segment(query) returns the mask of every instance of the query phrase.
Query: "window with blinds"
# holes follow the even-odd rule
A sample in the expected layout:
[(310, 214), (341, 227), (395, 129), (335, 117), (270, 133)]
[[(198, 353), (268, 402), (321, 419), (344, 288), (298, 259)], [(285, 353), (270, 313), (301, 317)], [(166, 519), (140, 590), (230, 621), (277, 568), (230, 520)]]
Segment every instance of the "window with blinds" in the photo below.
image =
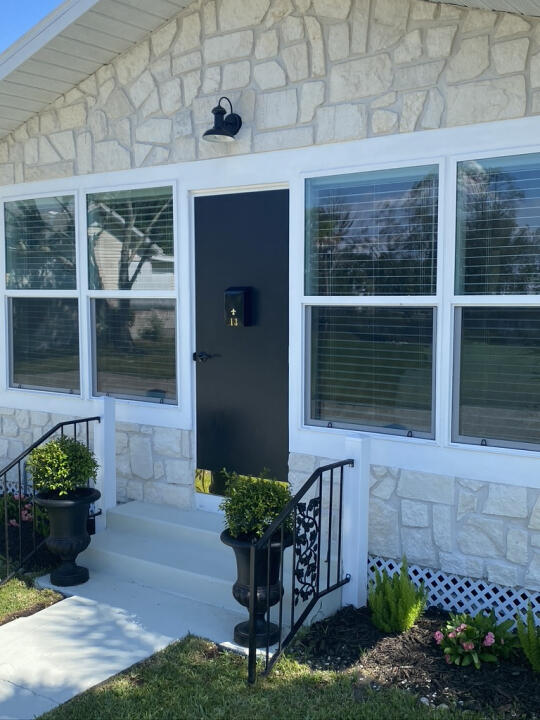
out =
[(455, 369), (455, 416), (454, 440), (492, 445), (516, 447), (540, 446), (540, 308), (506, 307), (464, 307), (456, 310), (456, 334), (460, 341), (460, 350)]
[(347, 427), (421, 437), (434, 437), (433, 418), (433, 345), (435, 310), (431, 308), (407, 307), (311, 307), (308, 312), (311, 341), (310, 380), (310, 423), (333, 427)]
[(8, 289), (64, 290), (76, 288), (75, 200), (73, 196), (63, 196), (5, 202), (6, 278), (6, 285)]
[(174, 290), (174, 248), (173, 195), (171, 187), (165, 187), (93, 194), (87, 196), (89, 265), (89, 288), (95, 290)]
[(176, 313), (174, 300), (136, 299), (94, 299), (93, 304), (93, 316), (95, 332), (94, 363), (94, 395), (110, 395), (120, 398), (172, 404), (177, 402), (176, 374)]
[(456, 294), (534, 294), (540, 292), (540, 153), (518, 156), (483, 159), (458, 163), (456, 262)]
[(80, 393), (78, 302), (76, 298), (38, 298), (18, 297), (10, 299), (10, 328), (11, 342), (10, 387), (74, 393)]
[(438, 166), (426, 166), (308, 179), (306, 183), (306, 295), (339, 296), (355, 296), (436, 295), (437, 248)]

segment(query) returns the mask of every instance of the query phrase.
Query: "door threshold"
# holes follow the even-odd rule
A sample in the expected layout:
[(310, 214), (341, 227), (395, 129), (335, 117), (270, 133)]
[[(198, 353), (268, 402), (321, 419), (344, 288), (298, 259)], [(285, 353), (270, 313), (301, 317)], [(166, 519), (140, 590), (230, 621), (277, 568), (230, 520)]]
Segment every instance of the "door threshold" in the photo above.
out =
[(204, 493), (195, 492), (195, 507), (200, 510), (211, 512), (220, 513), (221, 515), (222, 511), (218, 508), (223, 499), (223, 497), (215, 495)]

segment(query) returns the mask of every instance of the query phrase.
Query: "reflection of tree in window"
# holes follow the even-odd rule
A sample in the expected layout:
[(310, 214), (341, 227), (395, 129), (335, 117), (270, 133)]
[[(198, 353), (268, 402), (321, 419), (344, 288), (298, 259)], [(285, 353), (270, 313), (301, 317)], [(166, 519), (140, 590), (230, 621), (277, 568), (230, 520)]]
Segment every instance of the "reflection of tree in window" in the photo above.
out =
[(364, 180), (329, 183), (325, 186), (313, 187), (313, 207), (308, 215), (308, 236), (311, 242), (309, 250), (310, 272), (308, 294), (329, 295), (427, 295), (435, 294), (436, 280), (437, 203), (438, 179), (434, 172), (426, 174), (376, 180), (370, 183)]
[(536, 293), (540, 291), (539, 261), (540, 239), (540, 165), (519, 165), (515, 158), (510, 166), (490, 167), (490, 162), (475, 161), (460, 164), (458, 174), (457, 281), (457, 292), (467, 294), (489, 294)]
[(75, 242), (74, 197), (68, 196), (16, 201), (5, 204), (5, 222), (7, 257), (7, 288), (30, 289), (74, 289), (76, 285), (76, 257)]

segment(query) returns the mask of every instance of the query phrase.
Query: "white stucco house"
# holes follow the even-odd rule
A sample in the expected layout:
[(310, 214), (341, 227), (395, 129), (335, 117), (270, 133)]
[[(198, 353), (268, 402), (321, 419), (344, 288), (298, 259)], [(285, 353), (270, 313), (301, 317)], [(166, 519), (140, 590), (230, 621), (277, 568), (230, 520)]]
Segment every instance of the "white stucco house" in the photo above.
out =
[[(117, 501), (136, 501), (139, 515), (146, 504), (191, 511), (191, 519), (217, 510), (217, 500), (195, 481), (196, 470), (256, 472), (265, 467), (297, 488), (326, 459), (357, 458), (343, 544), (348, 571), (358, 582), (344, 599), (357, 602), (362, 593), (365, 530), (372, 564), (391, 566), (404, 555), (447, 606), (460, 596), (490, 598), (505, 611), (540, 598), (540, 0), (463, 0), (457, 4), (413, 0), (68, 0), (0, 57), (0, 332), (5, 346), (0, 358), (0, 460), (9, 461), (59, 419), (93, 415), (103, 395), (115, 398)], [(202, 136), (213, 124), (212, 110), (219, 105), (243, 120), (223, 143), (208, 142)]]

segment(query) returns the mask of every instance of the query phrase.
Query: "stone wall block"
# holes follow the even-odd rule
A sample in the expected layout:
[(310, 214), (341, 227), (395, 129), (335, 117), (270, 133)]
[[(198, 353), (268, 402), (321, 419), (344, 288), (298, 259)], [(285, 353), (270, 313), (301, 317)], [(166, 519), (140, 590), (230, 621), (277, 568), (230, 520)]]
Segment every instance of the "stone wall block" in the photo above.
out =
[(286, 84), (286, 77), (283, 68), (275, 61), (269, 61), (255, 66), (254, 71), (254, 78), (259, 87), (263, 90), (267, 90), (282, 87)]
[(373, 52), (391, 47), (397, 43), (404, 34), (407, 23), (409, 8), (409, 2), (403, 2), (397, 3), (393, 0), (373, 0), (372, 23), (370, 27), (369, 40), (369, 49)]
[(250, 83), (251, 69), (251, 65), (248, 60), (238, 62), (229, 64), (224, 66), (223, 71), (222, 88), (224, 91), (246, 87)]
[(442, 475), (438, 475), (416, 471), (404, 470), (401, 475), (398, 484), (397, 492), (398, 496), (406, 498), (451, 505), (454, 504), (455, 487), (454, 478)]
[(371, 120), (371, 130), (374, 135), (381, 134), (388, 134), (393, 132), (398, 128), (399, 117), (397, 113), (386, 110), (375, 110), (372, 115)]
[(193, 496), (192, 488), (186, 486), (170, 484), (158, 482), (148, 482), (144, 484), (143, 495), (144, 502), (169, 505), (183, 509), (190, 508), (192, 504)]
[(259, 60), (274, 57), (278, 54), (278, 37), (275, 30), (270, 30), (258, 36), (255, 48), (255, 58)]
[(389, 500), (392, 496), (396, 488), (397, 483), (396, 479), (388, 475), (377, 481), (371, 490), (371, 495), (379, 498), (385, 500)]
[(153, 449), (156, 454), (171, 457), (177, 457), (181, 455), (182, 451), (182, 432), (183, 431), (171, 428), (153, 428)]
[(116, 447), (115, 448), (117, 456), (124, 453), (128, 450), (128, 436), (126, 432), (116, 431), (115, 436), (115, 443)]
[(518, 39), (497, 43), (492, 46), (492, 56), (496, 72), (500, 75), (504, 74), (524, 71), (530, 42), (527, 38)]
[(127, 85), (138, 77), (147, 68), (150, 58), (150, 46), (147, 40), (132, 47), (123, 55), (118, 58), (114, 63), (116, 72), (119, 82), (123, 85)]
[(152, 451), (152, 447), (150, 438), (139, 435), (132, 435), (129, 440), (130, 463), (132, 474), (144, 480), (149, 480), (152, 476), (153, 470)]
[(180, 30), (177, 39), (173, 48), (173, 53), (180, 52), (184, 52), (200, 47), (201, 31), (201, 23), (199, 13), (192, 13), (182, 17), (180, 21)]
[(130, 152), (116, 141), (104, 141), (95, 144), (95, 170), (98, 172), (104, 172), (131, 168), (131, 159)]
[(289, 126), (296, 123), (298, 108), (297, 93), (295, 89), (289, 89), (281, 91), (262, 94), (257, 98), (256, 117), (256, 123), (258, 128), (262, 130)]
[(484, 575), (484, 560), (480, 557), (462, 556), (456, 553), (439, 552), (439, 565), (442, 571), (454, 574), (468, 577), (479, 578)]
[(7, 457), (8, 453), (9, 445), (9, 441), (5, 438), (0, 438), (0, 457), (5, 458)]
[(401, 521), (403, 525), (411, 527), (428, 527), (429, 523), (429, 513), (427, 504), (415, 501), (405, 500), (401, 500)]
[(307, 15), (304, 19), (306, 30), (311, 49), (311, 74), (315, 77), (323, 77), (326, 73), (326, 65), (323, 36), (320, 24), (315, 18)]
[(540, 530), (540, 495), (539, 495), (534, 505), (530, 515), (528, 527), (533, 530)]
[(281, 22), (287, 16), (294, 11), (292, 0), (272, 0), (268, 11), (264, 20), (264, 26), (267, 28), (272, 27)]
[(32, 426), (36, 426), (40, 428), (44, 427), (49, 421), (49, 413), (45, 412), (35, 411), (30, 411), (30, 422)]
[(432, 509), (432, 519), (434, 540), (438, 548), (442, 551), (451, 552), (454, 546), (455, 531), (454, 518), (454, 510), (451, 506), (435, 504)]
[(317, 460), (315, 456), (301, 453), (289, 453), (288, 467), (291, 472), (300, 472), (309, 474), (313, 473), (317, 466), (316, 463)]
[(141, 75), (130, 87), (128, 91), (131, 100), (135, 108), (139, 108), (146, 99), (155, 88), (155, 82), (151, 73), (146, 69)]
[(392, 67), (390, 58), (386, 53), (372, 57), (361, 58), (333, 66), (330, 71), (329, 81), (330, 89), (330, 102), (340, 102), (355, 99), (360, 99), (386, 92), (390, 88), (392, 81)]
[(489, 581), (497, 584), (504, 585), (514, 586), (519, 584), (520, 573), (516, 567), (506, 563), (496, 562), (488, 562), (486, 565), (487, 573), (487, 577)]
[(428, 91), (428, 97), (423, 116), (421, 120), (421, 127), (425, 129), (434, 129), (442, 126), (442, 118), (444, 110), (444, 101), (443, 97), (438, 89), (433, 88)]
[(536, 589), (540, 590), (540, 552), (534, 552), (530, 565), (525, 576), (525, 580), (526, 586), (532, 589)]
[(456, 34), (457, 28), (456, 24), (449, 26), (430, 28), (426, 31), (426, 49), (428, 57), (432, 58), (445, 57), (450, 55), (454, 38)]
[(465, 33), (471, 32), (488, 31), (493, 28), (497, 19), (497, 13), (491, 11), (474, 9), (467, 12), (462, 26), (462, 31)]
[(260, 152), (279, 150), (296, 147), (302, 147), (312, 145), (314, 141), (313, 128), (309, 126), (269, 132), (260, 133), (255, 136), (253, 146), (255, 151)]
[(166, 52), (170, 47), (178, 29), (176, 17), (175, 18), (151, 34), (151, 43), (153, 55), (157, 57)]
[(270, 6), (270, 0), (222, 0), (219, 12), (219, 23), (221, 31), (229, 31), (260, 24), (264, 17)]
[(487, 35), (462, 40), (459, 50), (449, 61), (446, 73), (446, 78), (448, 82), (461, 82), (473, 79), (482, 74), (489, 67), (489, 44)]
[(470, 83), (459, 86), (452, 86), (448, 88), (447, 114), (447, 124), (452, 126), (463, 125), (479, 122), (508, 119), (523, 116), (526, 105), (525, 79), (521, 76), (513, 76), (506, 78), (499, 78), (489, 81)]
[(372, 499), (370, 503), (369, 522), (369, 551), (371, 554), (380, 555), (384, 557), (396, 558), (401, 556), (401, 552), (399, 530), (399, 516), (398, 511), (387, 503), (377, 499)]
[(400, 132), (412, 132), (416, 127), (423, 110), (425, 102), (428, 93), (424, 91), (411, 92), (404, 95), (400, 122)]
[(367, 49), (367, 41), (369, 25), (370, 0), (354, 0), (351, 15), (351, 52), (356, 55), (365, 54)]
[(506, 554), (506, 540), (505, 527), (503, 521), (501, 521), (478, 516), (469, 518), (459, 527), (457, 537), (458, 546), (462, 553), (473, 555), (479, 555), (487, 558), (505, 556)]
[(125, 496), (127, 500), (138, 501), (143, 501), (144, 495), (143, 489), (145, 484), (142, 481), (131, 478), (127, 482), (125, 486)]
[(350, 35), (349, 26), (346, 22), (337, 24), (331, 25), (328, 31), (328, 56), (331, 61), (336, 61), (348, 58), (350, 53)]
[(30, 415), (29, 411), (25, 410), (15, 410), (15, 421), (20, 429), (27, 429), (30, 425)]
[[(298, 41), (304, 39), (304, 24), (301, 17), (291, 16), (287, 16), (281, 24), (281, 35), (285, 44), (293, 43)], [(336, 25), (331, 27), (337, 27)]]
[(489, 486), (487, 499), (482, 510), (484, 514), (505, 516), (509, 517), (524, 518), (528, 517), (527, 496), (527, 488), (508, 485), (490, 484)]
[(164, 463), (165, 469), (165, 474), (166, 482), (179, 485), (184, 485), (189, 487), (193, 487), (194, 479), (194, 473), (191, 461), (182, 459), (166, 459)]
[(407, 63), (412, 62), (420, 58), (422, 54), (422, 38), (419, 30), (415, 29), (405, 35), (394, 51), (393, 55), (394, 63)]
[(478, 508), (478, 498), (477, 494), (464, 490), (459, 490), (458, 496), (457, 519), (460, 520), (467, 514), (476, 512)]
[(433, 20), (435, 15), (436, 7), (433, 3), (426, 0), (412, 0), (411, 4), (410, 17), (412, 21), (424, 21)]
[(444, 61), (431, 61), (433, 62), (422, 63), (410, 66), (400, 66), (395, 69), (393, 87), (397, 90), (409, 90), (426, 87), (436, 86), (444, 67)]
[(19, 433), (19, 426), (17, 422), (14, 417), (10, 416), (4, 416), (2, 420), (2, 434), (9, 438), (17, 437)]
[(253, 45), (253, 31), (241, 31), (227, 35), (218, 36), (205, 40), (203, 47), (203, 53), (207, 63), (216, 63), (248, 56), (251, 54)]
[(215, 0), (211, 0), (203, 5), (203, 17), (204, 33), (207, 35), (211, 35), (217, 32), (217, 19), (216, 4)]
[(509, 527), (507, 535), (507, 551), (506, 556), (508, 560), (516, 564), (525, 565), (528, 560), (528, 534), (526, 530), (516, 527)]
[(306, 79), (309, 74), (307, 45), (304, 43), (299, 44), (287, 47), (282, 50), (282, 56), (290, 82), (297, 82)]
[(322, 17), (338, 20), (345, 20), (349, 14), (351, 7), (351, 0), (313, 0), (313, 8), (316, 15)]
[(401, 534), (403, 553), (409, 562), (431, 567), (437, 564), (437, 554), (431, 536), (431, 530), (428, 528), (402, 527)]
[(530, 29), (530, 24), (519, 16), (511, 13), (501, 13), (494, 35), (495, 39), (512, 36), (523, 33), (527, 33)]

